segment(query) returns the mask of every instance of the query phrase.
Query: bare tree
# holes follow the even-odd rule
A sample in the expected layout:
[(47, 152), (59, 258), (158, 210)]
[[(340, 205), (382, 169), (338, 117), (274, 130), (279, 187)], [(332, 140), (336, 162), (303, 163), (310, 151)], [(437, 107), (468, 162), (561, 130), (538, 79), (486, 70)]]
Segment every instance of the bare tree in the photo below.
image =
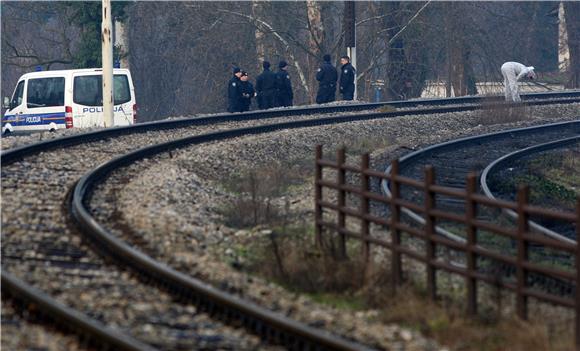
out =
[[(343, 3), (314, 0), (299, 2), (273, 2), (254, 0), (247, 2), (136, 2), (126, 6), (127, 57), (134, 77), (141, 120), (225, 110), (226, 87), (233, 66), (239, 66), (253, 75), (259, 73), (261, 60), (285, 60), (289, 62), (296, 104), (311, 103), (317, 89), (315, 74), (322, 54), (329, 53), (336, 59), (344, 53), (342, 19)], [(457, 95), (474, 93), (475, 81), (499, 80), (501, 63), (512, 60), (533, 64), (541, 72), (557, 71), (558, 61), (558, 42), (557, 3), (543, 2), (470, 2), (448, 3), (431, 1), (413, 2), (357, 2), (357, 62), (359, 98), (370, 100), (373, 96), (373, 84), (384, 82), (384, 99), (400, 99), (420, 96), (428, 80), (447, 81)], [(18, 76), (38, 65), (53, 69), (69, 67), (80, 47), (78, 23), (70, 22), (66, 4), (57, 2), (2, 2), (2, 89), (12, 89)], [(569, 87), (578, 86), (579, 49), (578, 44), (578, 3), (565, 2), (571, 61)]]
[(564, 2), (564, 6), (568, 38), (568, 44), (570, 56), (569, 74), (569, 78), (566, 84), (566, 88), (580, 88), (580, 2)]
[[(257, 26), (255, 30), (256, 54), (257, 58), (257, 62), (262, 62), (265, 60), (266, 54), (265, 32), (258, 27)], [(256, 19), (256, 21), (261, 21), (264, 17), (264, 2), (259, 0), (252, 0), (252, 17)]]
[(70, 67), (73, 61), (73, 53), (79, 37), (78, 29), (69, 27), (67, 17), (70, 15), (67, 8), (60, 3), (36, 2), (2, 2), (1, 7), (2, 24), (1, 51), (2, 73), (1, 95), (6, 96), (10, 95), (15, 84), (20, 75), (29, 72), (39, 66), (46, 70), (50, 69)]

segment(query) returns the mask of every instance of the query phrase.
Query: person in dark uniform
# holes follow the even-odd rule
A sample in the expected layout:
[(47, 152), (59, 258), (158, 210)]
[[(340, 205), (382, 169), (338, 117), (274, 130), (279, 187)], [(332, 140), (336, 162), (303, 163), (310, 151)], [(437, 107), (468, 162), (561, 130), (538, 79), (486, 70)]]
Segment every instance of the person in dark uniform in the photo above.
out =
[(276, 90), (276, 74), (270, 70), (270, 63), (264, 60), (263, 65), (264, 71), (256, 78), (256, 90), (259, 108), (262, 109), (266, 109), (274, 107), (274, 102)]
[(316, 78), (319, 83), (319, 87), (317, 96), (316, 101), (319, 104), (335, 101), (336, 85), (338, 75), (335, 67), (331, 63), (331, 58), (329, 54), (325, 54), (323, 57), (324, 62), (317, 71)]
[(276, 73), (276, 106), (293, 106), (293, 94), (291, 80), (287, 71), (288, 67), (286, 61), (281, 60), (278, 65), (279, 67), (279, 72)]
[(240, 79), (241, 80), (240, 84), (241, 88), (241, 112), (248, 111), (250, 110), (251, 100), (254, 96), (255, 92), (253, 84), (249, 80), (248, 73), (243, 70)]
[(339, 89), (341, 94), (342, 94), (343, 100), (354, 100), (355, 83), (355, 69), (350, 62), (350, 58), (347, 56), (342, 56), (340, 61), (342, 65), (341, 69)]
[(228, 112), (232, 113), (241, 111), (241, 99), (240, 78), (242, 74), (240, 68), (236, 67), (233, 70), (233, 77), (229, 80), (228, 85)]

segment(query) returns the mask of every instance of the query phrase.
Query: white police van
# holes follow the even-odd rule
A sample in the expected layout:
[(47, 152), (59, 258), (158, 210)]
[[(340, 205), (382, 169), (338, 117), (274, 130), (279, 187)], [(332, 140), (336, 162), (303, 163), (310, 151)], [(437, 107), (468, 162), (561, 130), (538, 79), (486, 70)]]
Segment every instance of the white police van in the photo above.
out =
[[(19, 79), (11, 99), (5, 96), (3, 107), (8, 109), (2, 117), (2, 133), (18, 131), (53, 130), (64, 128), (80, 128), (104, 126), (104, 117), (102, 99), (102, 69), (77, 69), (71, 70), (46, 71), (27, 73)], [(114, 69), (113, 85), (114, 105), (114, 126), (129, 125), (136, 122), (137, 110), (134, 89), (130, 72), (126, 69)]]

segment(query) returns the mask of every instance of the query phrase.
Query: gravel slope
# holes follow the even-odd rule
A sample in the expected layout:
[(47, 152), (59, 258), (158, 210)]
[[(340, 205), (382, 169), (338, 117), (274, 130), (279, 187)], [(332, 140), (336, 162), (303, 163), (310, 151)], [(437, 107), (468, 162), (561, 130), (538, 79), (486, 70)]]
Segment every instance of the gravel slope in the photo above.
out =
[[(172, 158), (164, 155), (128, 167), (105, 183), (91, 202), (91, 206), (97, 209), (99, 221), (106, 222), (114, 217), (121, 218), (122, 227), (133, 226), (130, 240), (136, 241), (150, 255), (196, 277), (212, 281), (216, 285), (297, 319), (381, 348), (407, 350), (429, 350), (440, 349), (433, 342), (412, 331), (393, 325), (385, 325), (375, 322), (376, 311), (360, 312), (353, 314), (317, 304), (304, 297), (283, 290), (278, 286), (239, 272), (223, 262), (228, 253), (228, 248), (244, 237), (268, 233), (268, 228), (259, 228), (253, 231), (242, 231), (226, 227), (219, 213), (220, 204), (227, 203), (235, 197), (223, 190), (223, 179), (228, 175), (245, 170), (266, 167), (274, 163), (291, 166), (312, 164), (315, 144), (324, 144), (326, 152), (333, 153), (335, 148), (354, 140), (357, 148), (363, 148), (362, 139), (381, 146), (372, 153), (373, 167), (381, 169), (391, 160), (417, 148), (455, 138), (526, 126), (577, 119), (580, 104), (528, 108), (529, 117), (518, 122), (482, 125), (482, 111), (423, 116), (417, 116), (386, 120), (348, 123), (335, 126), (289, 130), (192, 147), (173, 153)], [(307, 220), (312, 220), (312, 179), (308, 178), (302, 187), (293, 187), (291, 194), (287, 194), (292, 211)], [(114, 206), (102, 201), (114, 199)]]

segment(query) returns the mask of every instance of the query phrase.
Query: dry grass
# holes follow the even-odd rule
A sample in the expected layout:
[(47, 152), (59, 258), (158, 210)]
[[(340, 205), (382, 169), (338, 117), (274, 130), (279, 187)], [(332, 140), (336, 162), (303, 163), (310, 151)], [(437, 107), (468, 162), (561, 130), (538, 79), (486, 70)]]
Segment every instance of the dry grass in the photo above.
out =
[(224, 217), (225, 225), (236, 228), (246, 228), (264, 224), (276, 225), (284, 223), (288, 220), (289, 213), (287, 200), (279, 200), (291, 187), (302, 183), (304, 171), (302, 163), (287, 167), (279, 165), (254, 170), (238, 175), (233, 175), (223, 181), (224, 187), (235, 195), (235, 199), (221, 208), (221, 212)]
[(516, 122), (520, 121), (529, 120), (531, 115), (527, 106), (522, 103), (518, 104), (514, 104), (491, 102), (484, 102), (482, 104), (482, 109), (477, 111), (476, 120), (478, 124), (485, 125), (490, 125)]
[[(468, 317), (464, 312), (464, 288), (462, 279), (439, 279), (440, 298), (436, 303), (429, 300), (421, 283), (425, 279), (421, 269), (416, 269), (405, 260), (404, 268), (409, 282), (407, 286), (395, 290), (390, 284), (389, 254), (375, 250), (373, 257), (374, 265), (368, 265), (361, 258), (360, 244), (354, 240), (347, 241), (347, 259), (339, 254), (337, 238), (327, 234), (322, 248), (315, 247), (313, 228), (306, 225), (295, 226), (296, 218), (281, 199), (293, 185), (300, 183), (304, 170), (278, 166), (251, 172), (229, 179), (225, 186), (238, 195), (237, 200), (225, 209), (224, 214), (230, 225), (237, 227), (265, 226), (273, 230), (267, 235), (243, 237), (235, 250), (244, 259), (237, 262), (237, 267), (278, 283), (291, 290), (310, 295), (319, 302), (342, 308), (348, 313), (352, 310), (372, 309), (379, 310), (379, 320), (385, 323), (397, 323), (418, 330), (453, 350), (480, 350), (485, 351), (508, 350), (550, 350), (561, 351), (573, 349), (573, 322), (567, 309), (561, 317), (558, 310), (533, 308), (534, 322), (525, 322), (514, 317), (513, 302), (502, 292), (493, 288), (481, 289), (479, 313), (478, 317)], [(420, 279), (419, 283), (412, 283), (412, 278)]]
[(320, 293), (355, 292), (363, 286), (364, 266), (357, 259), (347, 260), (340, 258), (335, 254), (331, 254), (327, 251), (321, 251), (315, 247), (311, 229), (305, 232), (304, 228), (288, 227), (278, 227), (267, 237), (258, 242), (252, 239), (255, 259), (249, 265), (249, 270), (266, 278), (277, 282), (291, 289), (306, 293)]
[[(349, 242), (349, 259), (341, 259), (328, 248), (332, 247), (329, 240), (325, 245), (325, 250), (315, 249), (312, 229), (286, 227), (275, 230), (266, 238), (246, 243), (252, 259), (246, 268), (251, 272), (278, 283), (289, 289), (314, 296), (317, 301), (346, 309), (376, 309), (380, 311), (379, 320), (386, 323), (397, 323), (419, 331), (453, 350), (480, 350), (484, 351), (509, 350), (550, 350), (563, 351), (572, 349), (572, 324), (561, 325), (560, 331), (555, 331), (550, 324), (544, 323), (541, 318), (533, 323), (517, 319), (511, 312), (512, 307), (508, 302), (497, 297), (492, 291), (485, 303), (498, 306), (480, 307), (481, 312), (476, 318), (465, 315), (462, 299), (464, 292), (451, 292), (455, 297), (443, 296), (436, 302), (429, 301), (423, 286), (411, 283), (395, 291), (390, 284), (390, 273), (387, 262), (370, 266), (361, 261), (357, 242)], [(497, 314), (497, 308), (505, 311)], [(383, 257), (383, 261), (388, 261), (388, 257)]]
[(394, 297), (384, 297), (379, 303), (383, 311), (382, 318), (383, 322), (398, 323), (420, 330), (424, 335), (432, 337), (453, 350), (515, 350), (572, 350), (571, 335), (551, 335), (548, 326), (538, 322), (526, 322), (512, 316), (501, 316), (482, 313), (476, 318), (467, 316), (455, 301), (442, 299), (436, 303), (429, 301), (420, 290), (413, 286), (406, 286), (398, 291)]

